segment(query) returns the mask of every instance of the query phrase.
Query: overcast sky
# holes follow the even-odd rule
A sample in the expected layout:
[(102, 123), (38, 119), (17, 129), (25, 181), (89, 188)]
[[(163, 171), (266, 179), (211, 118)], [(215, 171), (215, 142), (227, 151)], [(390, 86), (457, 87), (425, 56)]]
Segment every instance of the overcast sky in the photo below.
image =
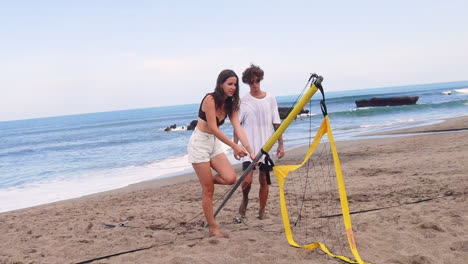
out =
[[(310, 72), (316, 72), (325, 77), (324, 88), (331, 91), (468, 80), (468, 1), (308, 1), (220, 1), (101, 1), (18, 1), (0, 2), (0, 121), (52, 116), (194, 103), (198, 103), (205, 93), (213, 90), (218, 72), (229, 67), (239, 74), (253, 62), (266, 70), (262, 88), (276, 95), (298, 94), (302, 89)], [(241, 85), (241, 95), (248, 91), (247, 85)]]

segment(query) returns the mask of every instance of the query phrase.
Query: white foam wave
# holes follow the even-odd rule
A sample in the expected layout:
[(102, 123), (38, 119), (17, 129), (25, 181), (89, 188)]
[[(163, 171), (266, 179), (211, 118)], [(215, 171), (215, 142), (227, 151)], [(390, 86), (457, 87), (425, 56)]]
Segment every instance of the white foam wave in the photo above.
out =
[(446, 95), (451, 95), (455, 93), (459, 93), (466, 94), (468, 93), (468, 88), (464, 88), (462, 89), (458, 89), (446, 91), (442, 91), (441, 94)]
[(455, 89), (454, 91), (458, 93), (468, 93), (468, 88), (463, 88), (465, 89)]
[(406, 120), (402, 120), (392, 121), (381, 124), (368, 124), (360, 125), (361, 128), (370, 128), (381, 127), (385, 127), (399, 125), (412, 122), (416, 121), (413, 119), (408, 119)]
[(316, 116), (318, 114), (312, 113), (303, 113), (298, 115), (299, 118), (306, 117)]
[(179, 127), (177, 127), (173, 129), (169, 130), (172, 131), (186, 131), (187, 129), (187, 127), (183, 126)]
[[(188, 155), (172, 158), (154, 162), (147, 163), (141, 166), (132, 166), (71, 176), (64, 179), (57, 179), (34, 183), (17, 187), (12, 187), (4, 189), (0, 189), (0, 212), (4, 212), (19, 209), (50, 203), (97, 193), (125, 187), (131, 184), (174, 176), (183, 174), (193, 172), (193, 168), (188, 162)], [(232, 164), (241, 162), (234, 159), (231, 148), (223, 143), (223, 149), (229, 160)]]
[(30, 184), (18, 187), (13, 187), (0, 190), (0, 212), (9, 211), (49, 203), (115, 189), (127, 186), (131, 184), (186, 173), (193, 171), (192, 167), (188, 162), (187, 155), (182, 157), (172, 158), (139, 166), (134, 166), (78, 175), (64, 179), (60, 179), (52, 180)]
[(170, 127), (158, 129), (161, 131), (169, 132), (178, 131), (184, 131), (188, 130), (187, 127), (188, 126), (181, 126), (172, 128)]
[(355, 108), (348, 110), (352, 112), (358, 111), (367, 110), (375, 107), (360, 107), (359, 108)]

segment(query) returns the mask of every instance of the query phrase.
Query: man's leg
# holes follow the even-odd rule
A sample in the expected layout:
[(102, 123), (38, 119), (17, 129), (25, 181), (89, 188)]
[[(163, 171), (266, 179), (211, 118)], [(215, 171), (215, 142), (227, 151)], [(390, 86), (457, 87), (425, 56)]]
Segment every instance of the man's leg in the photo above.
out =
[[(245, 217), (246, 212), (248, 203), (248, 197), (251, 187), (254, 169), (253, 171), (252, 169), (243, 181), (241, 186), (242, 186), (243, 199), (239, 208), (239, 214), (242, 216), (240, 217)], [(248, 165), (249, 163), (244, 163), (243, 166), (244, 172)]]
[(264, 219), (265, 215), (265, 210), (267, 202), (269, 190), (269, 187), (266, 180), (266, 176), (267, 172), (265, 171), (266, 167), (266, 165), (262, 164), (262, 167), (265, 166), (265, 170), (264, 168), (259, 169), (259, 180), (260, 184), (259, 195), (259, 219)]

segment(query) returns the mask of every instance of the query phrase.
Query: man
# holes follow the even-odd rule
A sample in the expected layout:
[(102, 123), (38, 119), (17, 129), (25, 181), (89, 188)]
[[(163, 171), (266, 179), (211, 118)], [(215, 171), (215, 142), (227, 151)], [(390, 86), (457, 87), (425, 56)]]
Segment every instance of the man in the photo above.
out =
[[(259, 83), (263, 80), (264, 74), (263, 70), (259, 67), (253, 64), (243, 72), (242, 79), (244, 83), (248, 84), (250, 88), (250, 92), (241, 99), (240, 114), (239, 118), (242, 126), (253, 149), (254, 153), (258, 153), (274, 132), (279, 126), (281, 122), (278, 111), (277, 103), (274, 96), (262, 90)], [(265, 163), (263, 158), (258, 165), (260, 186), (259, 195), (259, 219), (264, 219), (265, 215), (265, 209), (268, 197), (269, 188), (266, 180), (267, 174), (271, 169)], [(242, 183), (243, 200), (240, 206), (239, 211), (240, 215), (245, 218), (248, 202), (248, 197), (251, 187), (254, 170), (251, 170)], [(284, 154), (283, 140), (281, 135), (278, 141), (277, 158), (282, 158)], [(249, 157), (242, 158), (244, 172), (252, 161)], [(237, 143), (237, 137), (233, 140)]]

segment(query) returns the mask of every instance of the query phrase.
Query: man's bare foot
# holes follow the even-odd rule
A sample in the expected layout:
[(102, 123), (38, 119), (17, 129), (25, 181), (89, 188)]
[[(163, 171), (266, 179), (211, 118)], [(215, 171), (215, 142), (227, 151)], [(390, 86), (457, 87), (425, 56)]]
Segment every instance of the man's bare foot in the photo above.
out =
[(239, 213), (244, 219), (246, 212), (248, 203), (248, 199), (243, 198), (243, 199), (239, 208)]
[(259, 211), (259, 214), (258, 219), (262, 220), (266, 218), (265, 212), (265, 208), (261, 208)]

